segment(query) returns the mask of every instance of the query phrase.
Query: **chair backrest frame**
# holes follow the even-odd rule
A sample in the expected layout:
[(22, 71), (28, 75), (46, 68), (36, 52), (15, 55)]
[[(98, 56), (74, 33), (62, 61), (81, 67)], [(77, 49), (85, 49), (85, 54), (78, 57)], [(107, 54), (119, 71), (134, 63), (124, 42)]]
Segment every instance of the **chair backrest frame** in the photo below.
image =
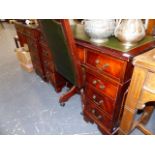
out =
[[(69, 20), (65, 19), (59, 19), (61, 20), (56, 20), (56, 22), (59, 22), (61, 24), (63, 31), (66, 41), (68, 48), (68, 54), (72, 63), (73, 67), (72, 65), (75, 75), (74, 74), (75, 78), (76, 79), (74, 84), (78, 87), (81, 88), (83, 84), (83, 75), (82, 71), (81, 64), (80, 60), (78, 58), (77, 51), (77, 47), (75, 43), (75, 41), (71, 27), (69, 23)], [(44, 36), (45, 35), (45, 40), (46, 38), (48, 43), (48, 38), (46, 36), (43, 31)], [(41, 30), (42, 29), (42, 25), (40, 21), (39, 23), (40, 23)], [(52, 52), (52, 49), (51, 50)]]
[(78, 86), (78, 87), (82, 87), (83, 83), (83, 75), (81, 63), (79, 59), (78, 60), (77, 48), (74, 37), (71, 27), (70, 23), (69, 25), (69, 20), (65, 19), (63, 19), (59, 21), (61, 22), (64, 29), (64, 30), (68, 44), (68, 45), (70, 49), (70, 54), (73, 62), (76, 75), (77, 78), (76, 79)]

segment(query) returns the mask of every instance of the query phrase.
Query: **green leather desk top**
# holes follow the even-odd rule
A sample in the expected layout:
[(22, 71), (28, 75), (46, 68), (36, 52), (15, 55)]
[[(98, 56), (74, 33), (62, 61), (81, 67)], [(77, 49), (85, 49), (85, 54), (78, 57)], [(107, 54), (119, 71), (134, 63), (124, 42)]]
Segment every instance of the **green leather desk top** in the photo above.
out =
[[(152, 36), (146, 36), (144, 39), (132, 46), (128, 47), (127, 47), (121, 42), (116, 38), (114, 37), (110, 37), (108, 41), (96, 46), (98, 46), (102, 47), (102, 46), (110, 48), (116, 50), (123, 52), (127, 52), (133, 49), (145, 44), (149, 42), (155, 41), (155, 37), (154, 39)], [(84, 25), (77, 24), (79, 25), (72, 26), (72, 28), (74, 35), (75, 39), (81, 40), (92, 44), (92, 43), (89, 38), (89, 37), (85, 32), (83, 26)]]

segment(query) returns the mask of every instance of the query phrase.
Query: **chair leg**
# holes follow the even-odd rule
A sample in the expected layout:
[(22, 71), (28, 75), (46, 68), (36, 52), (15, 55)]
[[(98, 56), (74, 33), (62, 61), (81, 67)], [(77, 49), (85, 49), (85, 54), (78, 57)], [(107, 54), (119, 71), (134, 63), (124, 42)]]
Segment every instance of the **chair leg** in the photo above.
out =
[(136, 112), (136, 109), (132, 109), (126, 105), (125, 104), (123, 115), (120, 126), (118, 134), (120, 135), (124, 135), (125, 134), (126, 135), (130, 133), (131, 132), (134, 121), (135, 116)]
[(146, 106), (142, 115), (137, 122), (138, 122), (136, 126), (140, 131), (147, 135), (153, 135), (153, 133), (149, 130), (146, 128), (145, 127), (145, 126), (149, 120), (154, 110), (154, 106), (147, 106), (147, 108)]
[(153, 112), (155, 107), (153, 106), (147, 106), (144, 108), (144, 112), (140, 119), (140, 123), (143, 123), (141, 124), (146, 125), (150, 118)]
[(153, 135), (153, 133), (149, 130), (146, 128), (145, 128), (143, 124), (139, 123), (137, 126), (137, 127), (140, 131), (146, 135)]
[(77, 93), (78, 89), (76, 86), (73, 86), (69, 91), (61, 96), (59, 100), (60, 105), (64, 106), (65, 104), (63, 103), (69, 100), (69, 98), (70, 98)]

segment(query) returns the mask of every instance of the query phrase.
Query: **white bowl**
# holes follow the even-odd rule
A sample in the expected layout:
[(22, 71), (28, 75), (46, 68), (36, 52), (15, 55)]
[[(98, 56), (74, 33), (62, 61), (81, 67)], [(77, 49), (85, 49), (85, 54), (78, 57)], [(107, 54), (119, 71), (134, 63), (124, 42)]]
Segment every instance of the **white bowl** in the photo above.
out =
[(84, 28), (86, 33), (90, 36), (90, 40), (95, 43), (102, 43), (108, 40), (108, 37), (112, 36), (114, 34), (115, 24), (116, 26), (115, 21), (116, 20), (108, 19), (106, 20), (84, 20)]

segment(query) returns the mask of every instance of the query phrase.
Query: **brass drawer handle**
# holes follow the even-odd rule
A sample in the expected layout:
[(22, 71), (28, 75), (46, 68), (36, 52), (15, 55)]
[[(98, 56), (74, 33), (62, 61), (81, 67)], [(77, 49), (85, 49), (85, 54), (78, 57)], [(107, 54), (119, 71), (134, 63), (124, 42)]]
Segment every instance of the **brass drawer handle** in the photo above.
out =
[(104, 64), (102, 68), (105, 69), (110, 66), (107, 62), (106, 64)]
[(95, 60), (96, 65), (100, 63), (100, 60), (98, 59)]
[(105, 84), (104, 86), (100, 80), (93, 80), (92, 84), (95, 85), (98, 83), (100, 83), (99, 88), (103, 90), (104, 88), (105, 90)]
[(100, 114), (97, 118), (100, 120), (101, 118), (102, 120), (102, 116)]
[(101, 83), (101, 81), (97, 79), (98, 80), (93, 80), (92, 84), (93, 82), (93, 85), (95, 85), (98, 83)]
[(95, 113), (95, 109), (92, 109), (92, 111), (91, 111), (94, 115)]
[(96, 95), (93, 95), (93, 99), (96, 100)]
[[(104, 65), (100, 68), (98, 69), (102, 71), (103, 70), (109, 67), (111, 65), (107, 63), (103, 64)], [(100, 62), (100, 60), (98, 59), (95, 60), (96, 65), (98, 65)]]
[(92, 84), (95, 85), (97, 84), (97, 80), (93, 80)]
[(100, 105), (104, 103), (104, 102), (105, 101), (101, 100), (97, 103)]
[[(103, 116), (99, 115), (95, 117), (97, 117), (97, 119), (101, 120), (103, 118), (101, 117)], [(91, 112), (94, 114), (95, 114), (96, 110), (95, 112), (95, 108), (94, 110), (93, 108)]]
[(105, 89), (105, 86), (104, 85), (100, 85), (99, 88), (103, 90)]
[(100, 68), (97, 68), (101, 71), (102, 71), (109, 67), (110, 65), (107, 63), (105, 64)]
[(95, 104), (100, 105), (104, 103), (104, 102), (105, 101), (101, 100), (97, 102), (96, 97), (97, 99), (96, 95), (93, 95), (93, 99), (95, 103)]

